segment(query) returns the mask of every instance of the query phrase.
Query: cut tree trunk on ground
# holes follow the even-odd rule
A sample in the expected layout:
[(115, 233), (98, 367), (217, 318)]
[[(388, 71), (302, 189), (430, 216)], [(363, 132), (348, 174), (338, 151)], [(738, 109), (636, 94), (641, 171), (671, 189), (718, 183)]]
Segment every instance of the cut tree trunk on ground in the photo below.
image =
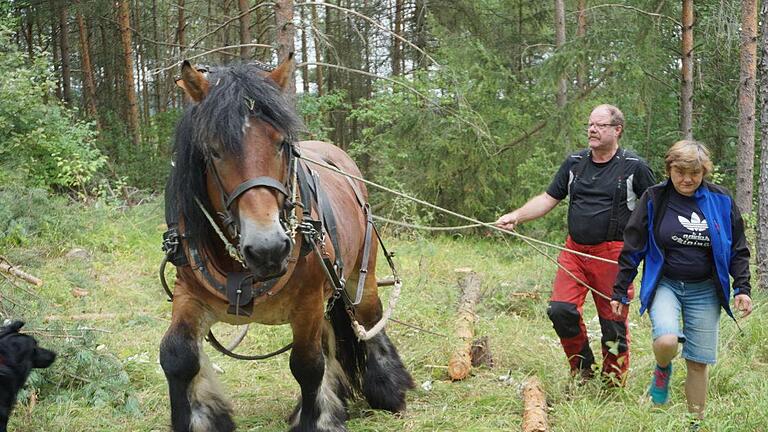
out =
[(522, 392), (524, 403), (524, 409), (522, 427), (523, 432), (548, 432), (546, 396), (543, 390), (542, 385), (539, 379), (535, 377), (530, 377), (523, 384)]
[(477, 319), (475, 312), (475, 307), (479, 300), (481, 281), (478, 274), (467, 268), (455, 269), (459, 278), (458, 282), (461, 292), (456, 323), (456, 336), (461, 342), (459, 348), (452, 353), (448, 366), (448, 371), (449, 375), (452, 380), (461, 380), (465, 378), (469, 375), (472, 364), (471, 353), (474, 334), (474, 324)]

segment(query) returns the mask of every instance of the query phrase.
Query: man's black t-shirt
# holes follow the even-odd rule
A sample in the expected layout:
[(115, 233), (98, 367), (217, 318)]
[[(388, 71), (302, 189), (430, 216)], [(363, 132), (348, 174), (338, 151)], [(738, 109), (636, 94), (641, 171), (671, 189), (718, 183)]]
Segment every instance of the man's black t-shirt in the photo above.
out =
[(658, 228), (658, 243), (665, 252), (665, 258), (663, 266), (663, 275), (676, 280), (691, 281), (701, 281), (712, 277), (712, 269), (714, 265), (711, 249), (710, 231), (706, 220), (694, 198), (679, 194), (673, 189)]
[[(570, 194), (570, 202), (568, 214), (568, 226), (569, 234), (576, 243), (590, 245), (623, 239), (623, 231), (638, 198), (647, 188), (655, 183), (654, 176), (645, 162), (632, 152), (620, 148), (610, 161), (603, 163), (592, 162), (589, 151), (585, 150), (569, 155), (562, 164), (546, 193), (560, 201)], [(615, 195), (618, 200), (615, 230), (609, 227), (613, 212)], [(581, 160), (585, 157), (589, 158), (582, 165)]]

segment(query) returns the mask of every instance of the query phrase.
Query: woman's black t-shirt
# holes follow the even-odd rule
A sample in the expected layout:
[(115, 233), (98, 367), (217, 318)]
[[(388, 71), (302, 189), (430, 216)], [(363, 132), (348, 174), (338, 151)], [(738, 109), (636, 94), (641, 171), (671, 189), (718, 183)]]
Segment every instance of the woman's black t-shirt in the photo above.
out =
[(679, 194), (676, 190), (672, 189), (666, 210), (657, 231), (658, 235), (657, 241), (659, 245), (665, 252), (665, 260), (663, 266), (663, 275), (671, 279), (694, 282), (711, 278), (714, 263), (712, 255), (710, 231), (703, 214), (693, 198)]

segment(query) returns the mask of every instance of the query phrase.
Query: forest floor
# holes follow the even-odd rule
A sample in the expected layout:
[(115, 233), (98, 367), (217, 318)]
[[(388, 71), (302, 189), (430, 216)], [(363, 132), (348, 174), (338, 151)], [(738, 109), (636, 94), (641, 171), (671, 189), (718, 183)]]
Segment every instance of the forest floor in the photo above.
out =
[[(513, 238), (458, 236), (420, 237), (414, 234), (387, 235), (387, 246), (394, 251), (405, 285), (393, 318), (406, 324), (391, 321), (387, 330), (418, 385), (407, 396), (408, 410), (397, 416), (369, 409), (362, 400), (350, 404), (349, 431), (520, 431), (523, 408), (520, 386), (529, 376), (537, 376), (543, 383), (549, 407), (549, 419), (552, 431), (685, 431), (689, 421), (683, 392), (685, 365), (681, 359), (675, 359), (670, 403), (662, 409), (652, 407), (645, 394), (654, 362), (650, 346), (650, 326), (647, 315), (640, 317), (634, 302), (631, 314), (632, 350), (631, 367), (625, 388), (605, 388), (597, 379), (578, 387), (569, 377), (566, 362), (545, 310), (556, 265)], [(164, 227), (159, 198), (122, 211), (108, 206), (75, 207), (42, 234), (1, 254), (46, 281), (41, 288), (15, 287), (0, 278), (1, 305), (6, 314), (24, 318), (43, 346), (59, 351), (60, 356), (51, 368), (33, 375), (11, 419), (10, 430), (18, 432), (93, 431), (166, 431), (170, 422), (166, 382), (158, 361), (158, 345), (172, 313), (156, 275), (161, 258), (160, 240)], [(709, 401), (703, 431), (768, 431), (768, 311), (765, 293), (756, 293), (754, 315), (740, 322), (741, 330), (725, 314), (721, 320), (719, 361), (710, 371)], [(284, 431), (299, 390), (289, 370), (287, 353), (261, 362), (237, 361), (206, 348), (225, 390), (233, 402), (239, 431)], [(458, 341), (452, 336), (458, 297), (456, 268), (470, 267), (482, 277), (482, 292), (475, 334), (488, 337), (495, 367), (477, 367), (464, 381), (452, 382), (447, 377), (447, 360)], [(267, 352), (283, 346), (290, 338), (289, 327), (254, 326), (242, 348), (246, 352)], [(584, 313), (594, 352), (599, 353), (599, 326), (593, 301), (588, 298)], [(235, 329), (217, 324), (216, 331), (231, 334)], [(85, 249), (83, 256), (68, 254), (75, 248)], [(379, 266), (380, 276), (387, 274), (383, 259)], [(384, 305), (390, 289), (383, 288)], [(8, 303), (11, 295), (18, 304)]]

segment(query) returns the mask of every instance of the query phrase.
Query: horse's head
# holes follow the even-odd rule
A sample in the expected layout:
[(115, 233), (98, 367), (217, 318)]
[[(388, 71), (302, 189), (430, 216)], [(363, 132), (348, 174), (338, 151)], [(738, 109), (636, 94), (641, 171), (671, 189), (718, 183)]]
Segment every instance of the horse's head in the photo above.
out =
[(191, 150), (203, 160), (205, 176), (202, 201), (211, 206), (220, 217), (219, 223), (232, 241), (238, 246), (240, 254), (256, 280), (265, 280), (280, 276), (286, 272), (292, 245), (287, 229), (287, 220), (292, 210), (293, 144), (300, 123), (289, 103), (281, 93), (292, 72), (292, 56), (270, 73), (252, 65), (245, 65), (215, 69), (208, 73), (195, 69), (186, 61), (182, 67), (182, 77), (177, 83), (196, 104), (178, 127), (192, 128), (186, 134), (193, 145)]

